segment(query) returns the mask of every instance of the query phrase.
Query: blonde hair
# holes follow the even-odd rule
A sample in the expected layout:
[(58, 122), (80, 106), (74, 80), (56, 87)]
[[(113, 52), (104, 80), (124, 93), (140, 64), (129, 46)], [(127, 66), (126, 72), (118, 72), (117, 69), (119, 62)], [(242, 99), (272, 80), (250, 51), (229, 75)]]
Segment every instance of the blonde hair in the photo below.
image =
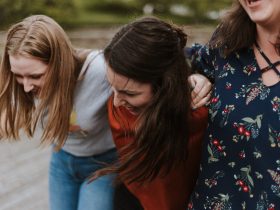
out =
[[(56, 143), (58, 149), (65, 143), (69, 127), (70, 115), (73, 105), (74, 90), (81, 63), (77, 57), (75, 51), (63, 29), (52, 18), (42, 15), (33, 15), (12, 26), (8, 32), (1, 64), (0, 79), (0, 115), (1, 123), (0, 132), (3, 137), (17, 139), (19, 138), (19, 130), (23, 129), (29, 136), (33, 136), (38, 121), (42, 121), (46, 119), (43, 124), (44, 128), (41, 139), (43, 143)], [(23, 87), (18, 83), (10, 69), (9, 55), (18, 55), (35, 58), (42, 61), (48, 65), (48, 69), (44, 77), (44, 83), (41, 89), (38, 103), (35, 107), (35, 101), (32, 95), (24, 92)]]

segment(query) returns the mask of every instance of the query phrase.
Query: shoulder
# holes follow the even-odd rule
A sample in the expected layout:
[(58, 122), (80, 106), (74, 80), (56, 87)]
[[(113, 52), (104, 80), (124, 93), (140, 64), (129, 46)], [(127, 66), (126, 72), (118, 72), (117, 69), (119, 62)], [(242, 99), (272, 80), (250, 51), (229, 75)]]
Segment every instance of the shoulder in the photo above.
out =
[(102, 50), (91, 50), (88, 54), (86, 58), (82, 67), (81, 74), (80, 72), (79, 80), (85, 77), (97, 77), (99, 76), (104, 77), (106, 72), (106, 65)]
[(106, 64), (105, 66), (105, 61), (103, 53), (101, 50), (92, 50), (87, 57), (86, 62), (88, 59), (89, 64), (89, 68), (92, 67), (99, 68), (103, 68), (101, 69), (105, 68)]
[(87, 68), (88, 68), (88, 73), (89, 75), (100, 76), (106, 76), (106, 63), (104, 58), (103, 51), (98, 50), (94, 50), (88, 55), (87, 59), (89, 60), (89, 64)]
[(210, 47), (209, 43), (205, 44), (194, 43), (190, 48), (186, 48), (185, 51), (185, 52), (187, 59), (189, 59), (193, 62), (210, 61), (214, 59), (212, 58), (219, 56), (220, 49), (218, 48), (216, 48)]
[(87, 57), (92, 51), (91, 49), (76, 48), (75, 51), (76, 56), (82, 61), (85, 61)]
[(191, 112), (191, 128), (191, 133), (201, 132), (202, 131), (203, 133), (207, 125), (208, 119), (208, 108), (204, 106), (202, 107), (201, 107), (192, 111)]
[(207, 120), (208, 114), (208, 108), (204, 106), (202, 107), (201, 107), (197, 109), (191, 111), (191, 119), (197, 121), (203, 120)]

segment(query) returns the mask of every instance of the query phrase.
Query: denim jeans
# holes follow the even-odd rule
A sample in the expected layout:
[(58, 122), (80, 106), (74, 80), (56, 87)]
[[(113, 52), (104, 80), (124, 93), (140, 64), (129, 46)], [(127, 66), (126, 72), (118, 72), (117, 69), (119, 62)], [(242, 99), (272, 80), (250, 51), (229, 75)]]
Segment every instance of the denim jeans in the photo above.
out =
[(104, 154), (88, 157), (76, 157), (62, 150), (58, 152), (52, 152), (49, 173), (49, 189), (50, 209), (53, 210), (113, 210), (114, 184), (113, 182), (115, 175), (106, 175), (101, 177), (90, 183), (87, 181), (88, 176), (93, 172), (103, 167), (104, 163), (110, 163), (118, 158), (117, 157), (116, 150), (114, 149), (103, 153)]

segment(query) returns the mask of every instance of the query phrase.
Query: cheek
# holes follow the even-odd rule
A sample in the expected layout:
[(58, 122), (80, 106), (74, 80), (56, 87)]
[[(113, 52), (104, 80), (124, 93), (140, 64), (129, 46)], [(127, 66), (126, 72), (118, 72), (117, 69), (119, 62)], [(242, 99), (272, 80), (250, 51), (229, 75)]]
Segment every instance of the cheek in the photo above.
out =
[(40, 80), (38, 84), (39, 87), (42, 87), (44, 84), (44, 80)]
[(150, 103), (152, 99), (152, 95), (151, 94), (147, 94), (149, 95), (139, 96), (138, 98), (134, 98), (136, 99), (132, 101), (131, 99), (130, 103), (131, 102), (130, 104), (136, 107), (144, 107)]
[(43, 79), (44, 78), (40, 79), (36, 81), (34, 81), (34, 85), (41, 88), (44, 84), (45, 80)]
[(20, 78), (16, 78), (17, 83), (22, 84), (23, 84), (23, 80)]
[(22, 85), (23, 83), (23, 79), (19, 77), (15, 77), (15, 78), (17, 82), (17, 83)]

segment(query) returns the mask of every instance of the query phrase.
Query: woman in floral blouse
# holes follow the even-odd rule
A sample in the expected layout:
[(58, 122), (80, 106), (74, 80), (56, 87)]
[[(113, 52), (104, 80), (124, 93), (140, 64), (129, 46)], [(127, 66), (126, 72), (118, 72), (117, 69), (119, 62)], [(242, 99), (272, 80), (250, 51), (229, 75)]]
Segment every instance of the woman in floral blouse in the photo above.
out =
[(265, 210), (280, 209), (280, 84), (279, 80), (280, 74), (280, 45), (279, 34), (280, 7), (279, 0), (238, 0), (221, 22), (207, 46), (194, 45), (190, 51), (194, 64), (213, 80), (215, 85), (209, 111), (209, 124), (204, 143), (200, 175), (195, 189), (189, 202), (188, 209), (193, 210), (209, 209), (214, 210), (237, 210), (241, 209), (256, 210)]

